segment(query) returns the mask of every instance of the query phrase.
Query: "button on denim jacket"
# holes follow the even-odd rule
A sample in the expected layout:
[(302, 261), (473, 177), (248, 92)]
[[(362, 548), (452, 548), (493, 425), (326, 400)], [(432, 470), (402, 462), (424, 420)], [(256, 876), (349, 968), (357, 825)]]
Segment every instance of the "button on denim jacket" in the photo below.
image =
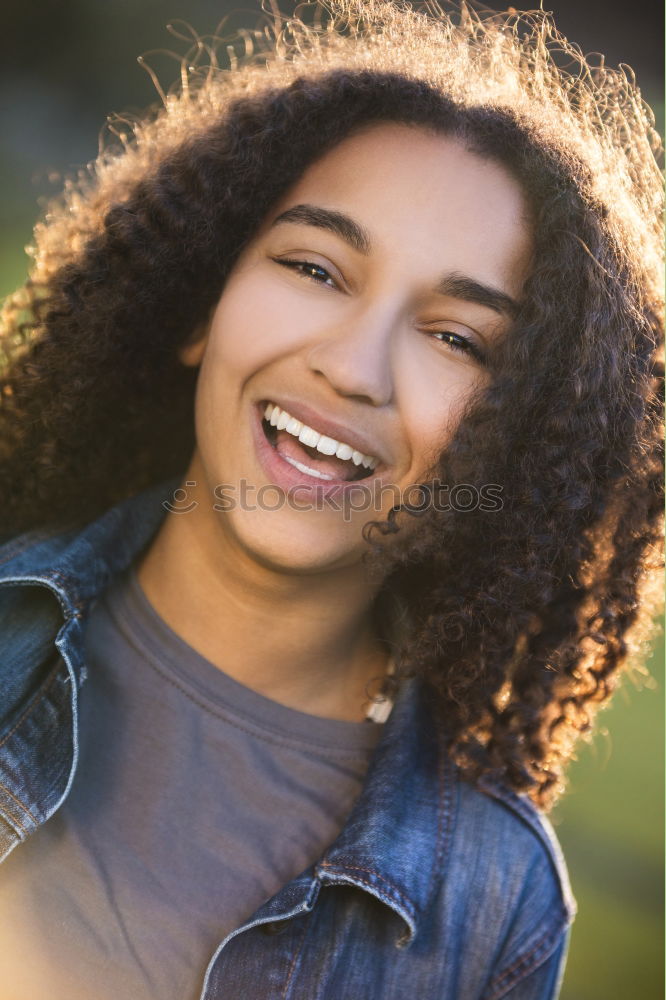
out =
[[(402, 687), (370, 763), (363, 790), (337, 839), (311, 867), (290, 882), (220, 943), (201, 975), (201, 1000), (403, 1000), (407, 997), (430, 1000), (549, 1000), (559, 994), (576, 906), (562, 853), (551, 824), (527, 798), (491, 780), (478, 787), (462, 780), (444, 753), (419, 682), (411, 679)], [(58, 533), (33, 531), (0, 545), (0, 859), (6, 856), (55, 813), (69, 792), (78, 760), (77, 703), (86, 696), (83, 634), (88, 609), (113, 578), (134, 560), (156, 532), (174, 485), (166, 482), (114, 507), (89, 526)]]

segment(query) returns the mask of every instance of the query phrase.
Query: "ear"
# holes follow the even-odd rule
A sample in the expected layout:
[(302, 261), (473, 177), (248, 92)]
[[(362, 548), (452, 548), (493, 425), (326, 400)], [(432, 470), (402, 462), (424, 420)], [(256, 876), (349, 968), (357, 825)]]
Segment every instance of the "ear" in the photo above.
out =
[(203, 358), (208, 339), (209, 328), (209, 324), (207, 324), (197, 327), (190, 336), (181, 346), (178, 351), (178, 357), (182, 364), (189, 367), (195, 367), (199, 365)]

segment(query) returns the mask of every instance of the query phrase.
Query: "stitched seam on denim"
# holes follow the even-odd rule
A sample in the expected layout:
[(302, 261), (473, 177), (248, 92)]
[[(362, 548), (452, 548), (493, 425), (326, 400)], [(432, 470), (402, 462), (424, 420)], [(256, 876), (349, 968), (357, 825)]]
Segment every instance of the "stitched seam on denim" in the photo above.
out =
[(49, 690), (57, 678), (59, 670), (58, 671), (59, 664), (56, 664), (53, 669), (51, 677), (38, 690), (31, 701), (10, 731), (0, 740), (0, 747), (1, 749), (26, 719), (35, 709), (38, 703)]
[[(451, 766), (443, 745), (443, 739), (440, 733), (438, 741), (439, 745), (438, 780), (439, 788), (439, 809), (437, 839), (437, 848), (430, 881), (429, 900), (432, 896), (437, 872), (441, 871), (442, 861), (447, 840), (451, 832), (453, 821), (453, 790), (454, 784)], [(451, 781), (446, 781), (448, 773), (451, 772)]]
[[(19, 586), (23, 587), (30, 586), (41, 586), (49, 590), (53, 590), (48, 584), (53, 583), (59, 584), (64, 590), (73, 582), (70, 577), (65, 577), (59, 571), (54, 571), (49, 574), (39, 579), (23, 577), (18, 577), (14, 580), (0, 579), (0, 587), (9, 586)], [(69, 617), (79, 619), (82, 617), (83, 603), (75, 596), (73, 602), (73, 609)], [(55, 594), (60, 609), (64, 612), (62, 605), (60, 594)], [(69, 621), (68, 614), (68, 613), (64, 613), (65, 622)]]
[[(345, 870), (363, 872), (367, 874), (374, 875), (388, 886), (395, 895), (402, 906), (409, 912), (412, 917), (414, 916), (414, 909), (410, 902), (406, 900), (399, 889), (390, 881), (373, 869), (369, 869), (355, 865), (344, 865)], [(323, 860), (320, 866), (322, 868), (328, 868), (333, 870), (342, 866), (332, 864)], [(372, 883), (359, 877), (359, 881), (370, 888)]]
[[(38, 704), (51, 687), (57, 678), (59, 664), (55, 664), (51, 676), (45, 684), (39, 688), (31, 702), (12, 728), (0, 742), (0, 748), (6, 743), (35, 709)], [(0, 782), (0, 786), (15, 803), (20, 807), (37, 827), (40, 823), (28, 807), (19, 799), (15, 796), (12, 792), (4, 783)], [(26, 835), (28, 835), (28, 831), (16, 817), (15, 822)]]
[[(10, 546), (8, 554), (3, 559), (0, 565), (4, 566), (16, 557), (42, 541), (49, 537), (48, 532), (32, 536), (25, 539), (22, 545), (12, 546), (10, 541), (5, 544)], [(20, 539), (20, 536), (14, 540), (17, 544)]]
[[(17, 835), (16, 825), (24, 832), (26, 839), (29, 835), (28, 832), (23, 827), (17, 819), (16, 821), (12, 814), (6, 811), (0, 805), (0, 819), (12, 834)], [(21, 839), (19, 834), (19, 840)]]
[[(513, 963), (494, 978), (496, 982), (495, 986), (491, 983), (490, 988), (494, 990), (482, 1000), (499, 1000), (504, 994), (537, 968), (539, 963), (527, 964), (540, 950), (547, 946), (550, 938), (556, 939), (558, 935), (562, 933), (563, 928), (559, 926), (556, 930), (550, 929), (539, 939), (529, 951), (515, 959)], [(525, 962), (526, 966), (517, 976), (512, 974)], [(561, 915), (566, 924), (566, 913)]]
[[(37, 826), (37, 822), (30, 812), (12, 793), (1, 781), (0, 783), (0, 788), (4, 790), (10, 797), (16, 803), (27, 813)], [(2, 812), (11, 823), (15, 823), (26, 836), (28, 836), (28, 831), (18, 818), (7, 812)]]
[[(56, 570), (51, 573), (50, 579), (60, 584), (65, 590), (68, 585), (75, 585), (75, 583), (70, 576), (64, 576), (61, 572)], [(74, 606), (73, 617), (80, 618), (82, 613), (82, 608), (83, 606), (75, 591), (72, 602)]]
[(295, 970), (297, 962), (302, 952), (309, 926), (309, 922), (306, 922), (302, 932), (300, 943), (296, 949), (290, 965), (288, 975), (282, 995), (283, 1000), (288, 1000), (288, 993)]

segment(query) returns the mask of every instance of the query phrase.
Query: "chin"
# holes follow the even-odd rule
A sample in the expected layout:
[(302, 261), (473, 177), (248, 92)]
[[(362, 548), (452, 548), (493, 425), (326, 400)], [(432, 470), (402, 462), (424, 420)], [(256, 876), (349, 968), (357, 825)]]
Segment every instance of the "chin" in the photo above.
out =
[[(307, 524), (308, 516), (293, 513), (291, 518), (285, 518), (279, 526), (275, 517), (271, 524), (244, 523), (233, 525), (236, 541), (249, 557), (260, 565), (282, 573), (315, 573), (353, 565), (360, 562), (367, 545), (361, 536), (362, 524), (355, 526), (349, 523), (331, 524), (331, 519)], [(270, 517), (270, 512), (266, 512), (265, 517)]]

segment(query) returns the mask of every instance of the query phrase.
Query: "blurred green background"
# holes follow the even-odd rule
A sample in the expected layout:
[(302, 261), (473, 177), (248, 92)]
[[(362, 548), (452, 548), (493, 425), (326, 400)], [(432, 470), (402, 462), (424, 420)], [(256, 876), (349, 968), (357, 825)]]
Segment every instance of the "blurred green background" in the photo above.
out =
[[(58, 192), (62, 177), (94, 158), (107, 113), (138, 111), (157, 100), (153, 83), (136, 58), (144, 53), (166, 88), (176, 80), (179, 65), (167, 51), (183, 54), (187, 46), (168, 33), (165, 25), (185, 20), (200, 36), (212, 35), (223, 17), (230, 15), (222, 33), (256, 25), (261, 11), (257, 2), (237, 7), (212, 0), (37, 0), (26, 4), (11, 0), (3, 5), (0, 75), (0, 297), (22, 282), (28, 262), (22, 250), (47, 197)], [(664, 644), (660, 640), (640, 686), (627, 678), (601, 716), (591, 745), (582, 744), (571, 768), (569, 790), (551, 817), (566, 857), (579, 911), (575, 922), (561, 1000), (660, 1000), (664, 995)], [(643, 0), (628, 5), (597, 0), (552, 0), (557, 27), (586, 52), (603, 52), (609, 65), (630, 64), (663, 132), (662, 55), (663, 22), (659, 4)], [(291, 12), (293, 5), (282, 0), (282, 10)]]

